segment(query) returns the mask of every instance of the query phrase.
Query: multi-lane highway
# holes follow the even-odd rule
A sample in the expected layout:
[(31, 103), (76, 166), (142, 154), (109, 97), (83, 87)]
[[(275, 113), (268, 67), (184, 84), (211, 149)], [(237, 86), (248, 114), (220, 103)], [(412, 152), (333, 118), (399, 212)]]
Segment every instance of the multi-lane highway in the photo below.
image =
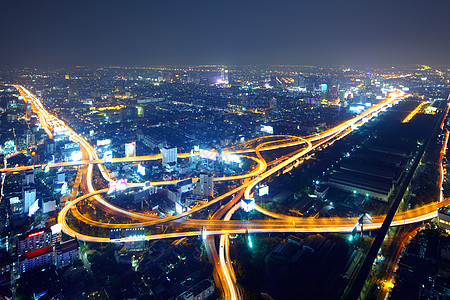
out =
[[(79, 174), (83, 177), (81, 188), (85, 194), (67, 203), (59, 212), (58, 221), (65, 233), (81, 240), (93, 242), (123, 242), (139, 240), (151, 240), (205, 235), (209, 236), (220, 235), (219, 254), (213, 257), (227, 299), (236, 299), (239, 295), (239, 290), (235, 286), (236, 279), (230, 263), (228, 248), (228, 234), (240, 234), (274, 232), (351, 232), (357, 222), (356, 218), (300, 218), (276, 214), (257, 206), (257, 210), (274, 219), (268, 220), (240, 221), (231, 219), (232, 214), (239, 206), (239, 199), (242, 195), (248, 199), (252, 198), (253, 190), (255, 186), (282, 171), (300, 165), (307, 155), (331, 144), (406, 96), (403, 92), (391, 93), (386, 99), (364, 111), (359, 115), (319, 134), (304, 137), (288, 136), (271, 136), (254, 139), (227, 151), (254, 161), (255, 166), (249, 173), (235, 176), (214, 178), (216, 181), (241, 180), (241, 185), (218, 197), (202, 205), (198, 205), (191, 210), (175, 216), (160, 218), (126, 210), (113, 205), (104, 199), (101, 194), (106, 193), (107, 189), (95, 190), (92, 181), (94, 167), (98, 167), (105, 180), (112, 181), (103, 165), (104, 161), (99, 158), (95, 150), (87, 141), (54, 115), (47, 112), (37, 97), (22, 86), (15, 85), (25, 100), (30, 103), (33, 110), (38, 116), (42, 127), (51, 138), (55, 129), (65, 132), (71, 140), (79, 142), (85, 160), (77, 162), (67, 162), (48, 164), (49, 167), (55, 167), (79, 165), (85, 166)], [(81, 221), (90, 225), (106, 228), (124, 228), (150, 226), (164, 224), (176, 229), (176, 231), (137, 237), (124, 238), (112, 240), (107, 237), (93, 236), (78, 231), (67, 224), (67, 217), (69, 213)], [(130, 219), (129, 223), (118, 224), (93, 220), (79, 212), (75, 205), (89, 198), (112, 214), (118, 214)], [(437, 208), (449, 203), (447, 199), (443, 201), (422, 206), (416, 209), (396, 214), (391, 226), (398, 226), (422, 221), (436, 217)], [(220, 208), (212, 219), (194, 219), (190, 216), (226, 199), (233, 200)], [(289, 155), (285, 155), (274, 162), (266, 162), (262, 156), (260, 151), (270, 151), (294, 146), (298, 148)], [(137, 162), (161, 159), (161, 155), (149, 155), (137, 157), (115, 158), (112, 162)], [(365, 229), (370, 230), (380, 228), (385, 216), (373, 216), (373, 222), (365, 225)], [(0, 172), (19, 171), (44, 165), (2, 168)], [(151, 182), (155, 185), (175, 185), (176, 181)], [(129, 184), (129, 188), (142, 188), (144, 183)], [(190, 153), (179, 154), (179, 158), (188, 158)], [(252, 152), (255, 156), (243, 156)]]

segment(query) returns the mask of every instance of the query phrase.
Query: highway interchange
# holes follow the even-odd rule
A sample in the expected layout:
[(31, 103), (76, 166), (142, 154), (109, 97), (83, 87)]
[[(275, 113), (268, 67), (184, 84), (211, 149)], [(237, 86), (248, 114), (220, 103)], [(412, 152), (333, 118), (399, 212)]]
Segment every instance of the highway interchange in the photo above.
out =
[[(94, 148), (83, 138), (62, 121), (45, 109), (39, 99), (22, 86), (14, 85), (26, 102), (31, 104), (32, 109), (38, 116), (41, 126), (51, 138), (56, 130), (65, 132), (71, 140), (80, 143), (83, 159), (77, 162), (48, 163), (48, 167), (60, 167), (79, 166), (77, 176), (82, 195), (68, 200), (59, 213), (58, 220), (62, 227), (63, 232), (80, 240), (91, 242), (113, 243), (199, 236), (204, 237), (210, 259), (214, 264), (226, 299), (237, 299), (241, 296), (236, 286), (236, 280), (229, 256), (229, 234), (251, 234), (273, 232), (301, 232), (305, 233), (330, 232), (351, 232), (357, 222), (357, 218), (301, 218), (269, 212), (256, 204), (255, 209), (273, 219), (247, 221), (231, 220), (233, 214), (240, 206), (240, 198), (251, 199), (256, 186), (278, 173), (298, 166), (312, 154), (342, 138), (353, 130), (409, 95), (399, 91), (390, 94), (382, 101), (364, 111), (359, 115), (319, 134), (304, 137), (286, 136), (267, 136), (252, 140), (227, 150), (227, 152), (252, 160), (254, 167), (248, 174), (228, 177), (215, 178), (215, 181), (241, 181), (239, 186), (201, 205), (195, 206), (192, 210), (173, 216), (161, 218), (130, 211), (120, 208), (108, 202), (102, 196), (108, 189), (96, 190), (93, 185), (93, 176), (94, 168), (98, 168), (104, 179), (109, 182), (113, 181)], [(126, 228), (162, 225), (179, 229), (174, 232), (169, 232), (117, 239), (112, 240), (108, 237), (93, 236), (78, 232), (66, 222), (69, 212), (80, 221), (90, 225), (105, 228)], [(441, 198), (441, 202), (431, 203), (415, 209), (397, 213), (391, 226), (397, 226), (424, 221), (436, 217), (438, 208), (450, 202)], [(87, 199), (93, 202), (108, 213), (116, 214), (130, 219), (134, 222), (120, 224), (93, 220), (78, 211), (77, 204)], [(271, 162), (266, 162), (260, 152), (291, 147), (296, 150), (290, 154)], [(214, 212), (210, 219), (195, 219), (190, 216), (226, 199), (231, 199)], [(112, 163), (125, 162), (138, 162), (162, 159), (160, 155), (147, 155), (138, 157), (114, 158)], [(364, 225), (366, 231), (380, 228), (385, 216), (373, 216), (372, 222)], [(37, 167), (45, 167), (45, 165), (33, 165), (0, 169), (1, 172), (20, 171)], [(152, 182), (152, 185), (175, 185), (177, 181)], [(216, 249), (213, 236), (220, 235), (219, 256)], [(130, 183), (127, 188), (141, 189), (145, 183)], [(179, 158), (189, 158), (190, 153), (177, 154)]]

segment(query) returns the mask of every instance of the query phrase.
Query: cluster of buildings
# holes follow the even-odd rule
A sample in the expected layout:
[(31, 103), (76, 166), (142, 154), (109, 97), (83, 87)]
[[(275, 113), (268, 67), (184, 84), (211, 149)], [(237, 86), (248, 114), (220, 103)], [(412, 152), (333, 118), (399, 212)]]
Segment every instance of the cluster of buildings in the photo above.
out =
[[(38, 214), (41, 216), (48, 216), (56, 211), (60, 204), (65, 198), (69, 191), (69, 184), (66, 177), (66, 172), (62, 171), (54, 170), (46, 172), (40, 168), (28, 170), (21, 174), (15, 174), (13, 173), (6, 175), (7, 181), (3, 188), (4, 194), (3, 199), (8, 205), (8, 209), (11, 215), (8, 224), (13, 220), (26, 218)], [(44, 224), (46, 218), (43, 219)]]
[(17, 248), (17, 253), (19, 261), (19, 273), (22, 274), (33, 270), (47, 268), (54, 265), (57, 268), (63, 268), (72, 265), (78, 258), (79, 252), (78, 241), (75, 239), (61, 242), (61, 232), (58, 224), (53, 227), (44, 229), (38, 228), (30, 231), (18, 237)]
[[(89, 136), (103, 133), (111, 137), (114, 133), (113, 144), (122, 145), (130, 140), (140, 140), (150, 148), (166, 143), (185, 151), (201, 140), (207, 148), (225, 147), (238, 142), (252, 138), (260, 134), (260, 125), (265, 124), (273, 125), (277, 132), (283, 130), (283, 119), (293, 123), (291, 130), (295, 130), (299, 133), (311, 133), (334, 125), (347, 117), (348, 110), (329, 106), (342, 100), (342, 105), (350, 107), (353, 102), (366, 104), (377, 101), (376, 97), (384, 94), (380, 89), (385, 87), (381, 76), (369, 76), (356, 70), (333, 70), (335, 77), (320, 69), (314, 69), (309, 67), (285, 68), (275, 72), (270, 68), (253, 69), (227, 68), (223, 67), (199, 68), (191, 67), (185, 70), (181, 69), (171, 70), (165, 68), (158, 70), (152, 69), (120, 70), (121, 75), (117, 75), (117, 69), (85, 69), (67, 70), (67, 76), (50, 72), (44, 76), (30, 76), (34, 79), (33, 92), (44, 99), (44, 104), (71, 125), (74, 130)], [(371, 81), (380, 77), (379, 81)], [(121, 134), (117, 135), (117, 127)]]
[[(345, 285), (357, 270), (357, 262), (364, 256), (357, 250), (353, 250), (351, 246), (342, 239), (336, 238), (332, 236), (327, 237), (317, 234), (302, 238), (292, 235), (275, 244), (271, 251), (264, 258), (264, 262), (267, 282), (261, 290), (267, 293), (274, 298), (281, 298), (285, 299), (292, 298), (299, 295), (307, 299), (318, 298), (324, 299), (335, 297), (343, 294)], [(290, 286), (295, 283), (295, 287)]]
[(203, 299), (207, 299), (215, 294), (215, 285), (211, 277), (202, 270), (202, 263), (200, 246), (198, 238), (194, 241), (185, 240), (180, 243), (175, 244), (163, 240), (154, 242), (149, 248), (148, 256), (146, 260), (142, 260), (138, 266), (137, 271), (150, 288), (153, 295), (160, 299), (175, 299), (180, 300)]
[(450, 235), (437, 235), (435, 230), (422, 230), (411, 240), (399, 261), (395, 279), (395, 285), (390, 296), (397, 298), (412, 298), (439, 299), (446, 299), (450, 293)]

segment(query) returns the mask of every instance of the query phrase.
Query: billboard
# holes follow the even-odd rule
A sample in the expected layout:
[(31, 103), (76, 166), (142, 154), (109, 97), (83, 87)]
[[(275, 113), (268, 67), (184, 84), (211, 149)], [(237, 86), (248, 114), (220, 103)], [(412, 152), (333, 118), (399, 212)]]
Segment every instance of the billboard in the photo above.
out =
[(14, 197), (10, 198), (10, 203), (11, 205), (16, 204), (21, 202), (19, 198), (20, 197)]
[(267, 186), (262, 186), (260, 187), (259, 187), (258, 191), (258, 195), (261, 196), (268, 195), (269, 193), (269, 187)]
[(241, 199), (241, 208), (246, 212), (248, 212), (252, 211), (255, 207), (255, 200), (253, 199)]
[(126, 143), (125, 146), (125, 156), (128, 157), (132, 157), (136, 156), (136, 146), (135, 142), (130, 142), (132, 143)]
[(122, 191), (126, 189), (127, 187), (127, 179), (119, 179), (121, 180), (113, 181), (109, 182), (109, 187), (108, 194), (112, 193), (116, 191)]
[(63, 126), (55, 126), (53, 132), (54, 130), (54, 134), (56, 135), (60, 134), (61, 135), (66, 133), (66, 128)]
[(77, 161), (81, 161), (83, 155), (81, 151), (74, 151), (73, 153), (72, 151), (71, 157), (72, 161), (76, 162)]
[(227, 153), (223, 152), (221, 156), (222, 160), (227, 163), (241, 163), (241, 161), (240, 157), (234, 154)]
[(265, 125), (261, 125), (261, 129), (260, 130), (261, 132), (265, 132), (269, 134), (273, 134), (274, 132), (273, 127), (271, 126)]
[(73, 143), (67, 143), (64, 145), (64, 149), (68, 150), (69, 149), (76, 149), (80, 148), (80, 143), (76, 142), (71, 142)]
[(200, 149), (199, 152), (200, 157), (207, 159), (214, 160), (214, 162), (217, 158), (218, 153), (214, 152), (207, 150)]
[(52, 235), (57, 234), (59, 234), (61, 232), (62, 228), (62, 224), (58, 223), (50, 227), (51, 231), (52, 231)]
[(111, 140), (109, 139), (106, 139), (102, 140), (97, 140), (97, 146), (102, 146), (109, 145), (111, 144)]
[(354, 106), (350, 106), (349, 108), (349, 111), (354, 113), (358, 113), (358, 114), (362, 112), (363, 110), (364, 112), (365, 106), (363, 105), (358, 105)]

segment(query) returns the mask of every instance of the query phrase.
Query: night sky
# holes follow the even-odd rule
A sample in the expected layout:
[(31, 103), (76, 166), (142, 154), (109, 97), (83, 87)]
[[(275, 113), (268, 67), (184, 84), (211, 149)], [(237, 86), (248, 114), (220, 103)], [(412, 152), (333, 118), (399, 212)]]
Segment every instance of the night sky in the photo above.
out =
[(391, 0), (371, 1), (367, 0), (251, 1), (244, 0), (220, 1), (211, 0), (171, 1), (132, 0), (126, 1), (44, 1), (21, 1), (2, 1), (1, 6), (0, 29), (2, 36), (0, 51), (0, 66), (137, 65), (141, 66), (185, 64), (295, 64), (336, 65), (443, 64), (450, 65), (450, 0)]

